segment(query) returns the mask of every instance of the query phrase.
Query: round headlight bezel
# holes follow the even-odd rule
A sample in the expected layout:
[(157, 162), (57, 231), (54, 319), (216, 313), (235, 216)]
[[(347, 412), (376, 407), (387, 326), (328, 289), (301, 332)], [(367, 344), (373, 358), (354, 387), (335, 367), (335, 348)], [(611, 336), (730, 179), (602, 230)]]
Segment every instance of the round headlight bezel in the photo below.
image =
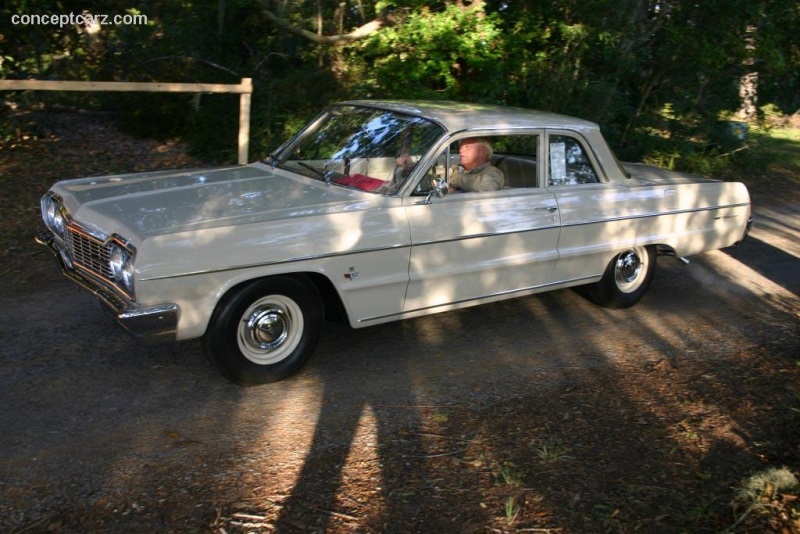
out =
[(111, 271), (115, 281), (120, 282), (122, 281), (122, 277), (125, 266), (128, 261), (129, 255), (125, 249), (116, 243), (112, 243), (110, 247), (109, 264)]
[(43, 200), (43, 214), (45, 223), (49, 229), (55, 233), (59, 237), (63, 238), (64, 236), (66, 225), (65, 218), (59, 200), (51, 195), (46, 195)]
[(114, 282), (131, 295), (134, 293), (134, 279), (133, 252), (118, 242), (115, 241), (110, 244), (109, 259), (109, 265)]
[(121, 281), (122, 283), (130, 294), (134, 294), (134, 268), (132, 263), (129, 258), (121, 274)]
[(56, 206), (55, 214), (53, 219), (55, 230), (60, 236), (64, 236), (65, 226), (64, 217), (60, 209)]

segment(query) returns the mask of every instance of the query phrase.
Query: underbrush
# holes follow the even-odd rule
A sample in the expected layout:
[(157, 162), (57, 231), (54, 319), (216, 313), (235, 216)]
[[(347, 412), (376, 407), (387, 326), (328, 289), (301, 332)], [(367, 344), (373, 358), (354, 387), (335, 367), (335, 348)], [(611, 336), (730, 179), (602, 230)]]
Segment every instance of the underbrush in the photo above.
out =
[(773, 128), (765, 129), (751, 128), (746, 139), (737, 143), (711, 144), (688, 141), (674, 141), (663, 139), (652, 143), (645, 152), (644, 162), (661, 167), (726, 181), (740, 181), (746, 184), (752, 195), (762, 200), (773, 199), (793, 200), (785, 198), (784, 193), (800, 186), (800, 129), (784, 128)]
[(771, 129), (769, 130), (753, 130), (741, 147), (725, 153), (700, 154), (696, 153), (688, 155), (684, 162), (688, 170), (705, 174), (707, 172), (712, 173), (724, 179), (741, 179), (769, 174), (775, 174), (800, 183), (800, 130), (790, 129)]

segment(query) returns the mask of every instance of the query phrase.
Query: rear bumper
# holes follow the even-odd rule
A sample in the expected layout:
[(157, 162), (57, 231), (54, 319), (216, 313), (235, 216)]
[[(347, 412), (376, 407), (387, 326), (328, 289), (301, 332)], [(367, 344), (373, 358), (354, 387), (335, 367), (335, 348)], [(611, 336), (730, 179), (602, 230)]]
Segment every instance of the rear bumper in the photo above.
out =
[(108, 312), (120, 326), (139, 342), (146, 344), (157, 344), (175, 341), (179, 316), (179, 307), (174, 304), (164, 304), (146, 307), (140, 306), (121, 297), (111, 290), (84, 276), (73, 267), (65, 250), (49, 230), (42, 230), (35, 237), (37, 243), (44, 245), (56, 256), (63, 274), (71, 280), (94, 295), (101, 301)]

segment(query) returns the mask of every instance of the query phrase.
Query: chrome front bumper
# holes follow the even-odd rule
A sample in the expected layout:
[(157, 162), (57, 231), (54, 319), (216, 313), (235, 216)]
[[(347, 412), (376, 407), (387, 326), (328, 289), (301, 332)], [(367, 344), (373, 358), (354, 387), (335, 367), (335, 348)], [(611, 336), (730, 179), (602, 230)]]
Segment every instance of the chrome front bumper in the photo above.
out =
[(157, 344), (175, 341), (176, 337), (179, 314), (179, 307), (174, 304), (165, 304), (147, 307), (140, 306), (135, 303), (130, 302), (85, 276), (72, 267), (66, 252), (49, 230), (42, 230), (36, 235), (35, 240), (49, 249), (57, 258), (63, 274), (68, 278), (94, 295), (104, 304), (105, 308), (119, 325), (138, 341), (145, 344)]

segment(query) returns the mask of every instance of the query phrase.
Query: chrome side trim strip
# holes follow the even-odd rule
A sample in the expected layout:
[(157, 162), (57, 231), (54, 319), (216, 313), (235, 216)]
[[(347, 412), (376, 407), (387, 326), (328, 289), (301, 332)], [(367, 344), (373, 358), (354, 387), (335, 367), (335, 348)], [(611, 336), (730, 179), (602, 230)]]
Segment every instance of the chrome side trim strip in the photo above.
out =
[(646, 213), (635, 215), (608, 218), (594, 220), (573, 222), (562, 225), (562, 227), (570, 227), (588, 225), (610, 222), (616, 222), (626, 220), (631, 220), (658, 217), (672, 215), (710, 211), (748, 206), (750, 206), (750, 203), (740, 203), (710, 207), (676, 210), (662, 212)]
[(359, 249), (350, 251), (338, 252), (316, 255), (302, 256), (281, 260), (214, 269), (193, 271), (184, 273), (140, 278), (141, 281), (151, 281), (209, 274), (278, 265), (314, 260), (326, 259), (344, 256), (377, 252), (402, 248), (409, 248), (415, 246), (425, 246), (433, 244), (447, 243), (479, 238), (491, 237), (559, 228), (557, 224), (532, 229), (490, 233), (477, 234), (433, 241), (423, 241), (411, 244), (399, 244), (382, 247)]
[[(142, 282), (194, 276), (286, 264), (305, 261), (326, 259), (350, 255), (370, 253), (409, 247), (424, 246), (474, 239), (540, 231), (562, 227), (559, 223), (540, 227), (522, 230), (512, 230), (504, 232), (494, 232), (468, 235), (445, 239), (398, 244), (381, 247), (369, 248), (316, 255), (300, 256), (281, 260), (228, 267), (193, 271), (183, 273), (140, 278)], [(590, 221), (582, 221), (563, 225), (563, 227), (569, 227), (630, 220), (704, 211), (710, 211), (735, 207), (749, 206), (749, 203), (742, 203), (728, 205), (695, 209), (675, 210), (666, 212), (652, 213)]]
[(514, 234), (518, 234), (534, 232), (557, 228), (561, 228), (559, 223), (550, 225), (521, 230), (513, 230), (502, 232), (490, 232), (477, 234), (473, 234), (440, 240), (424, 241), (415, 242), (411, 246), (424, 246), (443, 243), (448, 243), (472, 239), (476, 239), (490, 237), (495, 237)]
[(562, 286), (578, 285), (599, 279), (601, 275), (595, 275), (548, 283), (483, 295), (466, 299), (416, 308), (379, 316), (368, 317), (358, 320), (359, 323), (374, 321), (384, 319), (391, 317), (402, 317), (409, 314), (413, 314), (434, 309), (460, 305), (471, 302), (475, 302), (489, 298), (504, 296), (509, 297), (515, 294), (528, 292), (555, 286)]
[(228, 267), (212, 269), (193, 271), (176, 274), (149, 277), (139, 279), (142, 281), (151, 281), (185, 277), (256, 268), (313, 260), (326, 259), (343, 256), (376, 252), (410, 247), (410, 244), (398, 244), (382, 247), (369, 248), (340, 252), (336, 252), (318, 255), (300, 256), (283, 260), (250, 264)]

